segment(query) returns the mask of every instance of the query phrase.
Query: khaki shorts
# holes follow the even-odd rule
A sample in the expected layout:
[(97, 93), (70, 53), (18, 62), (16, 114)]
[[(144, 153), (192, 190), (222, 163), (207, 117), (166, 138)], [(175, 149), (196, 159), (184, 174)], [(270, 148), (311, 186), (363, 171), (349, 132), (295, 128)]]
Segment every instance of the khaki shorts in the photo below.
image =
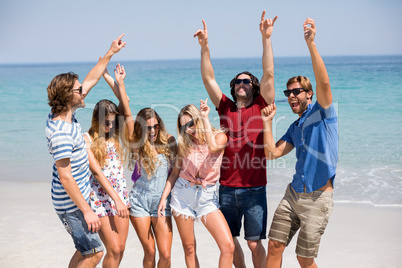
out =
[(296, 254), (301, 257), (308, 258), (316, 258), (317, 256), (321, 237), (327, 225), (329, 217), (332, 211), (333, 205), (333, 192), (317, 191), (309, 193), (297, 193), (289, 184), (282, 200), (279, 204), (275, 212), (268, 237), (273, 240), (281, 242), (287, 246), (298, 229), (300, 229), (296, 249)]

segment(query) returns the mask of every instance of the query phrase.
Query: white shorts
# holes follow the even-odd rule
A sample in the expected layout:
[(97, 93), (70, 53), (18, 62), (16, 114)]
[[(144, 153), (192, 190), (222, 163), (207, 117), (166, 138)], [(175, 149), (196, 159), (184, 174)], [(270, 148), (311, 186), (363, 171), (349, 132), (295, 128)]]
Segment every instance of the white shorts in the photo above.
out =
[(219, 209), (219, 203), (218, 194), (216, 190), (216, 185), (208, 185), (204, 189), (202, 185), (195, 184), (192, 187), (190, 182), (184, 179), (179, 177), (176, 182), (171, 192), (171, 199), (170, 206), (172, 211), (175, 216), (181, 216), (193, 218), (199, 218)]

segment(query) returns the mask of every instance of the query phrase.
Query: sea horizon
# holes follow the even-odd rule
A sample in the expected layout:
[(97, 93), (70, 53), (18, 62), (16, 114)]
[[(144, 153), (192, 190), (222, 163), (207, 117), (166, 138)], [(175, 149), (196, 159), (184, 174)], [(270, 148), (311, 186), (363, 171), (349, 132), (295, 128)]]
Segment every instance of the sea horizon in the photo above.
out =
[[(402, 92), (400, 88), (402, 81), (402, 55), (351, 55), (347, 56), (323, 56), (329, 75), (339, 122), (339, 161), (335, 183), (334, 200), (338, 202), (368, 203), (377, 206), (402, 206), (402, 142), (399, 138), (402, 133)], [(72, 71), (77, 72), (81, 82), (96, 62), (92, 62), (34, 63), (6, 65), (0, 64), (1, 95), (0, 104), (4, 111), (3, 116), (4, 129), (0, 134), (0, 181), (39, 182), (49, 182), (50, 186), (52, 161), (47, 149), (46, 140), (44, 135), (45, 121), (50, 109), (47, 103), (46, 87), (54, 76), (60, 73)], [(179, 59), (173, 60), (164, 59), (160, 60), (137, 60), (121, 61), (127, 71), (126, 84), (127, 92), (131, 100), (130, 106), (134, 115), (143, 107), (153, 107), (161, 116), (171, 135), (177, 136), (175, 124), (178, 110), (188, 103), (199, 105), (199, 100), (208, 97), (202, 82), (200, 71), (200, 59)], [(280, 139), (297, 116), (292, 113), (283, 92), (288, 78), (300, 74), (310, 77), (315, 90), (315, 82), (310, 58), (306, 56), (296, 57), (275, 57), (275, 87), (277, 107), (275, 140)], [(230, 97), (229, 82), (239, 72), (249, 70), (259, 78), (262, 74), (261, 65), (261, 58), (212, 58), (216, 79), (223, 93)], [(268, 194), (281, 195), (294, 174), (295, 154), (294, 150), (282, 159), (275, 162), (268, 162)], [(102, 78), (86, 98), (86, 108), (77, 110), (77, 117), (84, 132), (89, 128), (92, 110), (97, 101), (106, 98), (118, 102)], [(211, 109), (210, 118), (214, 125), (219, 125), (219, 119), (215, 109)], [(113, 60), (108, 67), (110, 72), (117, 62)], [(131, 172), (127, 171), (126, 177), (130, 178)]]

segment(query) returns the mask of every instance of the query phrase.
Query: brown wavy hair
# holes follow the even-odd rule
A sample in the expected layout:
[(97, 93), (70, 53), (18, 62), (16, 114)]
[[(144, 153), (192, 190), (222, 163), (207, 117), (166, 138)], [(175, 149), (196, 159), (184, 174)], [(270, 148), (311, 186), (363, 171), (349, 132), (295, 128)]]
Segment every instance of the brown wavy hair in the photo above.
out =
[[(184, 131), (181, 131), (181, 127), (180, 120), (185, 114), (191, 117), (194, 123), (195, 129), (196, 129), (195, 136), (199, 144), (204, 144), (207, 142), (206, 139), (204, 125), (200, 111), (195, 105), (190, 104), (182, 108), (178, 116), (177, 122), (178, 136), (178, 157), (185, 157), (191, 152), (194, 142), (189, 134)], [(216, 129), (211, 125), (212, 132), (214, 135), (218, 133), (223, 132), (221, 129)]]
[[(107, 146), (106, 142), (109, 141), (114, 143), (119, 160), (124, 164), (126, 162), (128, 150), (124, 142), (125, 138), (124, 135), (125, 131), (123, 129), (125, 125), (123, 116), (120, 115), (117, 106), (112, 101), (104, 99), (98, 102), (95, 106), (93, 112), (91, 126), (88, 132), (92, 140), (91, 149), (96, 159), (101, 167), (104, 167), (107, 163)], [(116, 118), (113, 124), (113, 126), (108, 133), (105, 133), (104, 124), (105, 118), (111, 114), (115, 114)]]
[(54, 114), (58, 114), (64, 112), (66, 112), (69, 108), (73, 99), (73, 91), (72, 91), (75, 81), (78, 80), (78, 75), (72, 72), (68, 72), (70, 73), (65, 73), (55, 76), (50, 83), (47, 88), (48, 98), (48, 104), (51, 108), (51, 112)]
[(289, 85), (290, 85), (294, 83), (300, 83), (300, 84), (304, 90), (309, 91), (311, 91), (312, 95), (311, 96), (311, 101), (312, 99), (314, 94), (312, 86), (310, 81), (307, 77), (303, 76), (297, 76), (290, 78), (287, 83), (286, 86), (288, 89)]
[(147, 120), (154, 118), (158, 121), (159, 129), (154, 146), (158, 154), (163, 154), (166, 158), (172, 162), (174, 156), (169, 146), (169, 135), (166, 129), (162, 120), (156, 111), (150, 108), (142, 108), (138, 113), (135, 120), (134, 125), (134, 129), (133, 136), (128, 140), (133, 144), (135, 153), (130, 154), (129, 167), (133, 170), (136, 161), (140, 161), (141, 165), (145, 170), (148, 178), (155, 174), (159, 163), (157, 156), (152, 153), (152, 146), (148, 138)]

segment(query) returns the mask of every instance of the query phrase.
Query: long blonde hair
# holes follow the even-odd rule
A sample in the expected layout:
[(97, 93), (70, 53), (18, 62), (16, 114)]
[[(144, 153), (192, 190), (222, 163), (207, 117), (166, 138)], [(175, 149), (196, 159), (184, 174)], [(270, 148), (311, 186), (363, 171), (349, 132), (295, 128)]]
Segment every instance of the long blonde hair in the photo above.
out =
[(159, 126), (159, 130), (157, 135), (156, 140), (153, 145), (155, 148), (158, 154), (163, 154), (168, 160), (172, 161), (174, 156), (169, 146), (169, 141), (168, 143), (169, 136), (162, 120), (155, 110), (149, 108), (144, 108), (139, 111), (136, 117), (134, 124), (134, 131), (133, 135), (130, 139), (131, 146), (135, 148), (136, 153), (130, 154), (129, 167), (133, 169), (136, 161), (140, 161), (141, 165), (145, 170), (148, 178), (155, 174), (159, 163), (157, 156), (153, 153), (151, 144), (148, 138), (147, 120), (154, 118), (158, 121)]
[[(101, 167), (107, 166), (107, 148), (106, 141), (110, 141), (114, 143), (119, 159), (123, 164), (126, 163), (127, 155), (127, 149), (123, 141), (121, 144), (119, 140), (125, 140), (125, 138), (121, 136), (124, 135), (124, 120), (120, 115), (117, 107), (114, 103), (109, 100), (104, 99), (98, 102), (95, 106), (93, 112), (91, 126), (88, 132), (92, 140), (91, 149), (96, 159)], [(115, 114), (116, 118), (113, 126), (108, 133), (105, 133), (104, 122), (106, 117), (111, 114)]]
[[(177, 122), (178, 136), (178, 155), (181, 157), (185, 157), (190, 153), (194, 143), (191, 136), (187, 133), (186, 134), (185, 128), (182, 132), (181, 127), (180, 120), (185, 114), (192, 118), (196, 130), (195, 135), (196, 140), (200, 144), (204, 144), (207, 142), (206, 139), (204, 125), (200, 111), (196, 106), (190, 104), (182, 108), (178, 116)], [(215, 135), (218, 133), (223, 132), (221, 129), (216, 129), (211, 125), (212, 134)]]

